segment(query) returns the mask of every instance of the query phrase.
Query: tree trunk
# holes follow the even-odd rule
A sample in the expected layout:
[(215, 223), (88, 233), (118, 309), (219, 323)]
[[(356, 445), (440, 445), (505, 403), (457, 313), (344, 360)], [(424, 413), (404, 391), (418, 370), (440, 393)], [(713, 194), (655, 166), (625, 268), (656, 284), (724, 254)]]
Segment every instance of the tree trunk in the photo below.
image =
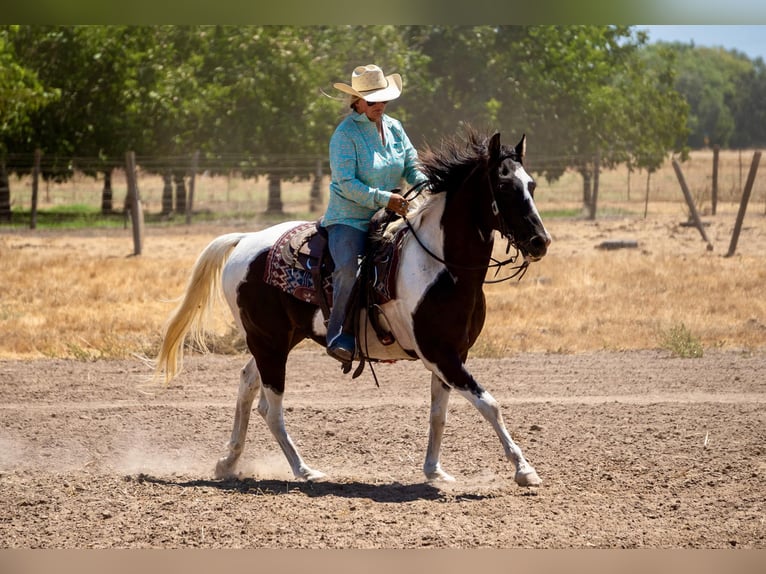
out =
[(168, 216), (173, 212), (173, 195), (172, 174), (170, 171), (166, 171), (163, 175), (163, 183), (164, 181), (162, 197), (161, 215)]
[(186, 210), (186, 199), (187, 199), (184, 175), (181, 171), (174, 174), (175, 188), (175, 212), (179, 214), (185, 214)]
[(104, 183), (102, 191), (102, 200), (101, 211), (103, 215), (110, 214), (113, 210), (113, 201), (112, 178), (113, 168), (107, 168), (103, 173), (104, 179)]
[(589, 169), (585, 168), (580, 169), (580, 173), (583, 179), (583, 209), (588, 210), (591, 203), (591, 179), (592, 175)]
[(317, 160), (315, 173), (313, 178), (310, 192), (309, 211), (313, 213), (320, 210), (322, 201), (321, 185), (323, 177), (322, 168), (322, 159)]
[(0, 157), (0, 221), (11, 222), (10, 188), (9, 184), (9, 180), (6, 167), (5, 157)]
[(283, 206), (281, 198), (281, 177), (277, 175), (268, 175), (268, 199), (266, 212), (270, 214), (283, 214)]
[(595, 221), (596, 217), (599, 187), (600, 165), (600, 152), (597, 151), (594, 160), (593, 177), (592, 184), (593, 182), (588, 211), (588, 218)]

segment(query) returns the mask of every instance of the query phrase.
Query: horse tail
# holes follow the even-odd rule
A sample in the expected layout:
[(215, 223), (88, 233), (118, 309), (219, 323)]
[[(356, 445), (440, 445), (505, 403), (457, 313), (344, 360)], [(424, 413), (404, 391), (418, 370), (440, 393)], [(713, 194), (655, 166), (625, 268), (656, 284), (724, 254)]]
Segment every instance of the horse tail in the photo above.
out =
[(223, 268), (230, 254), (245, 235), (242, 233), (230, 233), (216, 238), (202, 251), (193, 267), (183, 296), (180, 303), (172, 313), (165, 324), (163, 338), (155, 364), (155, 377), (159, 377), (163, 372), (166, 385), (181, 371), (182, 365), (184, 344), (187, 334), (191, 333), (191, 340), (203, 350), (207, 349), (204, 339), (205, 326), (214, 309), (216, 301), (222, 300), (221, 276)]

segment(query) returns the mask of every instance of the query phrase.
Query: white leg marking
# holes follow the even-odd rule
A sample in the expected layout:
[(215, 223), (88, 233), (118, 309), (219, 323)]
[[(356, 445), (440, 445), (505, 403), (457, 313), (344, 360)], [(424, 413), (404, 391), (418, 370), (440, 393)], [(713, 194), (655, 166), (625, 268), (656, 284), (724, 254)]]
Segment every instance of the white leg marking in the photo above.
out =
[(542, 482), (535, 470), (525, 459), (521, 449), (512, 439), (505, 426), (498, 404), (488, 391), (484, 391), (479, 397), (467, 391), (459, 391), (482, 415), (492, 426), (500, 440), (504, 450), (506, 458), (512, 461), (516, 469), (514, 479), (519, 486), (538, 486)]
[(244, 447), (252, 405), (255, 395), (259, 388), (259, 374), (254, 360), (252, 357), (240, 373), (240, 383), (232, 433), (227, 446), (228, 454), (217, 462), (215, 472), (216, 478), (229, 478), (235, 476), (234, 470)]
[(282, 396), (265, 387), (261, 391), (261, 399), (258, 410), (264, 418), (272, 434), (276, 439), (286, 458), (296, 478), (312, 481), (324, 478), (325, 474), (307, 466), (297, 451), (285, 428), (282, 404)]
[(446, 423), (448, 402), (451, 390), (444, 388), (442, 381), (436, 374), (432, 374), (431, 385), (431, 400), (429, 438), (424, 468), (424, 472), (428, 481), (437, 481), (454, 482), (454, 478), (442, 469), (440, 463), (440, 452), (444, 430)]

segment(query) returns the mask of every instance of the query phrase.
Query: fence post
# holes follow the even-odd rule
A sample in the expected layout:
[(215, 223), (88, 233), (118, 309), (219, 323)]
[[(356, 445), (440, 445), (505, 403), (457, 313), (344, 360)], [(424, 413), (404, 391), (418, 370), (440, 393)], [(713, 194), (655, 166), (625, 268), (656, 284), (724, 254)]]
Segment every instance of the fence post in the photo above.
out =
[(688, 206), (694, 223), (703, 238), (706, 242), (708, 251), (713, 251), (713, 246), (707, 236), (692, 197), (685, 180), (680, 165), (674, 157), (672, 164), (681, 187)]
[(133, 237), (134, 243), (134, 255), (138, 256), (142, 254), (143, 227), (144, 219), (140, 199), (136, 173), (135, 155), (132, 150), (126, 153), (126, 174), (128, 189), (128, 206), (132, 222)]
[(41, 162), (41, 151), (39, 148), (34, 151), (34, 162), (32, 176), (32, 185), (31, 208), (30, 229), (36, 229), (37, 221), (38, 194), (39, 186), (39, 181)]
[(732, 256), (735, 252), (742, 226), (747, 206), (751, 193), (759, 163), (761, 156), (761, 151), (756, 151), (754, 154), (747, 180), (744, 188), (739, 210), (735, 224), (728, 252), (726, 257)]
[(196, 175), (198, 168), (199, 150), (196, 150), (192, 156), (191, 165), (191, 169), (189, 185), (188, 200), (186, 206), (186, 224), (190, 226), (191, 222), (195, 188)]

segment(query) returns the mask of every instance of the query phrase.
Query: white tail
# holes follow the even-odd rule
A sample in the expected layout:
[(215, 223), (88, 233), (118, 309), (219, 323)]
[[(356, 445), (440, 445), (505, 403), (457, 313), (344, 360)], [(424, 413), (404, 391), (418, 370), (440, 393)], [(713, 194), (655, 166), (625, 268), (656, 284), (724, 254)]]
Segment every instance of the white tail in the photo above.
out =
[(163, 371), (166, 385), (182, 370), (183, 348), (187, 333), (191, 332), (191, 339), (203, 349), (207, 348), (204, 341), (205, 326), (217, 300), (222, 300), (221, 279), (222, 270), (230, 253), (243, 237), (244, 233), (231, 233), (216, 238), (203, 250), (193, 267), (182, 301), (173, 312), (165, 325), (163, 339), (155, 364), (155, 376), (159, 376)]

